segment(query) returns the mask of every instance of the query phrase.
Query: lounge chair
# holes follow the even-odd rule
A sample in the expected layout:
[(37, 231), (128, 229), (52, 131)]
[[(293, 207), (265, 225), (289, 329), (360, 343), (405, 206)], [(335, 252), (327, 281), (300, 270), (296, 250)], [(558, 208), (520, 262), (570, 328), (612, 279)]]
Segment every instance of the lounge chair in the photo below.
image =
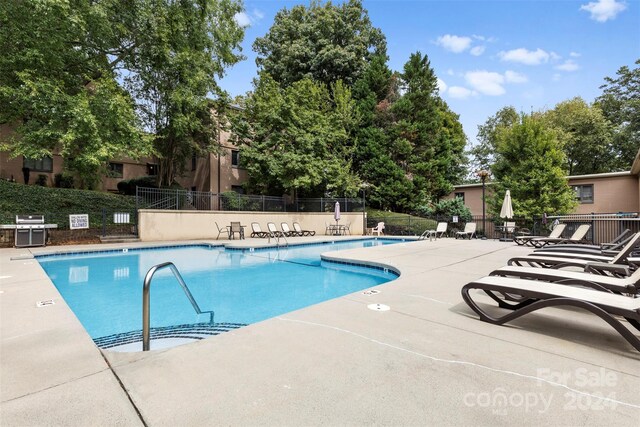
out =
[(382, 234), (384, 234), (383, 230), (385, 229), (385, 225), (384, 222), (379, 222), (376, 227), (372, 228), (371, 231), (372, 236), (374, 233), (378, 235), (379, 236)]
[[(487, 276), (467, 284), (461, 289), (462, 297), (471, 309), (477, 313), (482, 321), (494, 324), (501, 325), (529, 313), (546, 307), (563, 306), (582, 308), (600, 317), (611, 326), (637, 350), (640, 351), (640, 340), (614, 316), (621, 316), (640, 331), (640, 299), (596, 290), (525, 279), (521, 279), (493, 276)], [(474, 289), (482, 290), (488, 295), (502, 308), (514, 310), (500, 317), (494, 317), (482, 309), (472, 298), (469, 292)], [(505, 295), (516, 295), (520, 298), (517, 303), (513, 304), (501, 299)], [(563, 321), (567, 321), (567, 317), (563, 317)]]
[(239, 239), (244, 239), (244, 229), (240, 222), (231, 222), (231, 225), (229, 229), (229, 236), (232, 240), (234, 238), (235, 234), (238, 234)]
[(298, 222), (294, 222), (293, 225), (295, 231), (301, 236), (313, 236), (315, 235), (315, 231), (311, 230), (303, 230)]
[(215, 221), (216, 230), (217, 228), (218, 234), (216, 240), (218, 240), (221, 234), (226, 234), (227, 238), (229, 238), (229, 227), (225, 227), (221, 228)]
[(281, 237), (286, 237), (283, 232), (278, 230), (275, 224), (271, 222), (269, 222), (268, 224), (267, 222), (268, 232), (268, 236), (276, 238)]
[(557, 246), (549, 246), (534, 250), (534, 252), (567, 252), (588, 253), (609, 255), (613, 255), (628, 243), (629, 240), (634, 236), (629, 229), (626, 229), (610, 242), (602, 243), (598, 245), (580, 244), (565, 244)]
[(640, 268), (627, 277), (613, 277), (590, 273), (557, 269), (548, 269), (531, 267), (509, 266), (505, 266), (491, 272), (489, 276), (515, 277), (524, 279), (539, 280), (566, 285), (577, 285), (603, 291), (608, 291), (622, 294), (625, 293), (635, 297), (640, 291)]
[(465, 239), (468, 235), (469, 240), (470, 239), (475, 235), (476, 231), (477, 224), (475, 223), (466, 223), (463, 231), (460, 231), (456, 232), (455, 237), (456, 239), (461, 238)]
[(496, 230), (500, 232), (502, 235), (502, 240), (507, 240), (510, 238), (507, 236), (512, 236), (515, 234), (516, 228), (516, 222), (504, 222), (502, 226), (496, 226)]
[(439, 234), (441, 238), (446, 234), (447, 230), (448, 224), (447, 222), (439, 222), (435, 230), (426, 230), (420, 235), (418, 240), (422, 240), (430, 237), (433, 236), (437, 239)]
[(282, 222), (281, 224), (281, 228), (283, 233), (286, 237), (298, 236), (299, 234), (296, 232), (291, 230), (286, 222)]
[(265, 238), (268, 237), (269, 233), (261, 230), (260, 224), (256, 222), (252, 222), (254, 223), (251, 223), (252, 230), (251, 237)]
[(592, 271), (596, 271), (603, 274), (629, 275), (629, 267), (626, 263), (626, 259), (637, 249), (640, 244), (640, 233), (636, 233), (628, 243), (613, 257), (603, 260), (604, 257), (595, 255), (584, 254), (558, 253), (540, 255), (538, 252), (528, 256), (513, 257), (508, 261), (508, 265), (527, 266), (549, 268), (580, 267), (584, 269), (587, 268)]
[(551, 244), (559, 244), (574, 243), (578, 243), (584, 239), (588, 232), (591, 226), (587, 224), (581, 224), (575, 231), (571, 237), (567, 238), (560, 238), (562, 237), (554, 238), (549, 237), (545, 238), (539, 238), (530, 240), (530, 243), (535, 247), (540, 248), (546, 245)]
[(529, 242), (534, 239), (549, 237), (547, 238), (559, 238), (566, 227), (566, 224), (557, 224), (548, 236), (527, 236), (529, 235), (522, 236), (518, 236), (514, 237), (514, 242), (521, 246), (524, 245), (532, 246)]

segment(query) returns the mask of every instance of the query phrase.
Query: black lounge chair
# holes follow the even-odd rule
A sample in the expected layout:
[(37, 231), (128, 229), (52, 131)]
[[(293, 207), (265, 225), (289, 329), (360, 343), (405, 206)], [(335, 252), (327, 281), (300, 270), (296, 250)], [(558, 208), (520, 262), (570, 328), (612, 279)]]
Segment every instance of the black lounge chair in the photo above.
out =
[(312, 230), (303, 230), (298, 222), (293, 222), (293, 226), (295, 231), (301, 236), (314, 236), (316, 232)]
[(534, 252), (565, 252), (588, 253), (607, 255), (613, 255), (628, 243), (628, 241), (635, 235), (628, 229), (626, 229), (610, 242), (602, 243), (598, 245), (582, 244), (567, 244), (551, 246), (547, 246), (539, 249), (535, 249)]
[(640, 233), (636, 233), (618, 253), (612, 257), (608, 257), (596, 255), (556, 252), (552, 254), (544, 254), (534, 253), (528, 256), (513, 257), (508, 261), (508, 265), (527, 266), (549, 268), (580, 267), (584, 269), (588, 268), (593, 271), (597, 271), (603, 274), (611, 274), (612, 271), (616, 275), (629, 275), (629, 267), (626, 259), (637, 249), (640, 244)]
[(528, 235), (518, 236), (514, 237), (514, 242), (522, 246), (522, 245), (533, 246), (531, 241), (538, 239), (547, 238), (559, 238), (566, 227), (566, 224), (557, 224), (548, 236), (534, 236)]
[[(635, 329), (640, 330), (640, 299), (596, 290), (531, 280), (492, 276), (488, 276), (469, 283), (462, 288), (462, 297), (472, 310), (476, 312), (482, 321), (498, 325), (509, 322), (529, 313), (546, 307), (565, 306), (577, 307), (588, 311), (598, 316), (611, 326), (637, 350), (640, 351), (640, 339), (636, 336), (620, 321), (613, 316), (623, 316)], [(482, 290), (501, 307), (512, 311), (500, 317), (494, 317), (482, 309), (471, 297), (470, 291), (475, 289)], [(511, 296), (518, 295), (517, 301), (511, 302), (505, 299), (505, 295)]]
[(291, 230), (286, 222), (282, 222), (281, 225), (282, 230), (283, 234), (287, 237), (300, 236), (302, 235), (296, 232)]

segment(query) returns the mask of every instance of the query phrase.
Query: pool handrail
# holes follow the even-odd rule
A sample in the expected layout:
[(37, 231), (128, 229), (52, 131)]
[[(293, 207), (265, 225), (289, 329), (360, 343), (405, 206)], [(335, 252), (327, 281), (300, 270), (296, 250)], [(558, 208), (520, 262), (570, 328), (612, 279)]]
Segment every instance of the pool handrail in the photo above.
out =
[(176, 266), (171, 262), (165, 262), (151, 267), (145, 276), (143, 287), (143, 308), (142, 319), (143, 323), (142, 327), (143, 337), (143, 351), (149, 351), (150, 347), (150, 291), (151, 281), (156, 271), (166, 268), (170, 268), (184, 292), (197, 314), (210, 313), (210, 323), (213, 324), (213, 311), (202, 311), (194, 298)]

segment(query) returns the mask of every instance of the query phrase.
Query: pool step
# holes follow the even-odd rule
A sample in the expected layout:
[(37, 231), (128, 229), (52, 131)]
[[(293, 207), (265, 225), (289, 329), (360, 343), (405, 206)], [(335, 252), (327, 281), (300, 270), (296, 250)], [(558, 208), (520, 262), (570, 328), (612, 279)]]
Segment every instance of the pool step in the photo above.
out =
[[(189, 324), (161, 327), (150, 328), (151, 349), (167, 348), (206, 338), (236, 329), (247, 325), (238, 323), (198, 323), (194, 324)], [(135, 330), (133, 331), (110, 335), (93, 339), (97, 346), (103, 349), (108, 349), (114, 351), (142, 351), (142, 330)]]
[(109, 236), (100, 236), (101, 243), (127, 243), (140, 242), (139, 236), (133, 235), (111, 235)]

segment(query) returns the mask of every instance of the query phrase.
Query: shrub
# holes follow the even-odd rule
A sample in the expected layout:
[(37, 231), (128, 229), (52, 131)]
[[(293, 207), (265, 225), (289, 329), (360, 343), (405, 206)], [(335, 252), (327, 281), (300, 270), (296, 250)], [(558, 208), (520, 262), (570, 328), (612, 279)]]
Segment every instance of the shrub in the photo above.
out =
[(129, 195), (136, 195), (136, 188), (138, 187), (157, 188), (156, 177), (152, 176), (144, 176), (118, 182), (117, 187), (120, 194)]
[(35, 185), (38, 185), (46, 188), (48, 179), (47, 175), (43, 174), (39, 174), (36, 180)]
[(55, 174), (54, 180), (54, 184), (56, 188), (74, 188), (74, 179), (72, 175), (65, 173), (57, 173), (59, 174)]

